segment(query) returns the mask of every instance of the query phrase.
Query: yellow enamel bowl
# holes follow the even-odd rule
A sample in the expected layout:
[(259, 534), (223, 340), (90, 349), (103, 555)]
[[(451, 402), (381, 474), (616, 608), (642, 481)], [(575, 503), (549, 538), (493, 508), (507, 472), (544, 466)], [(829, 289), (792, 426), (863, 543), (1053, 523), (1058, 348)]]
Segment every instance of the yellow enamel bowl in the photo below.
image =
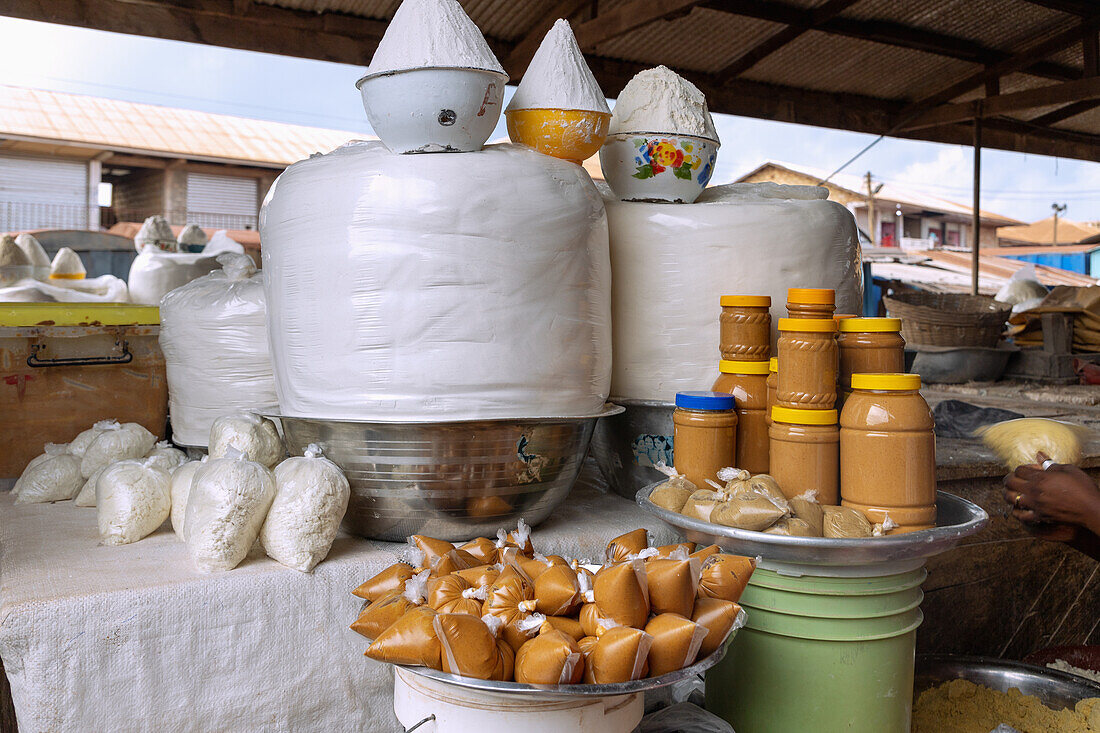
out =
[(607, 136), (611, 114), (602, 112), (561, 109), (524, 109), (505, 112), (509, 137), (512, 142), (532, 148), (541, 153), (580, 164), (599, 150)]

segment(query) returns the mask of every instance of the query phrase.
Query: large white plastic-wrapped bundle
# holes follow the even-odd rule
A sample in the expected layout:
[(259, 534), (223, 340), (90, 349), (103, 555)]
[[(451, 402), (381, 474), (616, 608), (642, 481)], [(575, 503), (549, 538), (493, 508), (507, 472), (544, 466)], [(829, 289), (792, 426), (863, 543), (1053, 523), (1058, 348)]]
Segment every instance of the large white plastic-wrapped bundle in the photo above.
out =
[(784, 317), (788, 287), (835, 288), (837, 312), (861, 313), (863, 287), (860, 251), (854, 218), (842, 205), (826, 200), (827, 190), (819, 187), (750, 183), (708, 187), (695, 203), (680, 205), (618, 201), (604, 188), (610, 233), (613, 276), (614, 370), (611, 395), (618, 398), (671, 401), (677, 391), (707, 389), (718, 373), (720, 296), (732, 294), (771, 295), (773, 328), (778, 317)]
[(610, 274), (605, 213), (599, 193), (582, 167), (511, 145), (488, 146), (480, 152), (455, 155), (393, 155), (379, 142), (352, 142), (327, 155), (298, 162), (284, 172), (269, 192), (260, 221), (269, 331), (280, 410), (288, 415), (369, 420), (423, 420), (590, 414), (600, 409), (608, 393), (610, 373)]
[(185, 445), (206, 446), (214, 419), (228, 412), (271, 406), (277, 402), (265, 318), (265, 297), (262, 273), (257, 272), (251, 259), (244, 254), (224, 253), (217, 258), (225, 267), (188, 283), (163, 297), (160, 309), (161, 321), (160, 344), (165, 357), (169, 394), (169, 411), (175, 439)]
[(149, 244), (140, 252), (131, 265), (128, 277), (130, 299), (134, 303), (150, 305), (159, 305), (162, 297), (171, 291), (207, 274), (215, 270), (219, 267), (216, 257), (202, 253), (190, 253), (164, 252)]

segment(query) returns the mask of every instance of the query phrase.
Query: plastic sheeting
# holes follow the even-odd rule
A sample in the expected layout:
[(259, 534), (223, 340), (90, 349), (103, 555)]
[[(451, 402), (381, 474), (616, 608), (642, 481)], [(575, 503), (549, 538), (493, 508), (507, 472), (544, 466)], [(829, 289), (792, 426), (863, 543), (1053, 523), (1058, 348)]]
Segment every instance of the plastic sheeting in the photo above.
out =
[(824, 188), (761, 183), (710, 187), (692, 204), (666, 204), (619, 201), (603, 186), (611, 239), (614, 361), (611, 396), (621, 398), (671, 401), (677, 391), (708, 389), (718, 374), (720, 296), (730, 294), (770, 295), (772, 299), (772, 322), (785, 315), (786, 292), (789, 287), (817, 287), (837, 289), (837, 312), (862, 313), (862, 280), (861, 257), (854, 218), (841, 204), (825, 200), (827, 193)]
[(56, 279), (46, 282), (28, 278), (15, 282), (10, 287), (0, 288), (0, 302), (73, 302), (126, 303), (130, 301), (126, 282), (112, 275), (104, 275), (96, 278), (73, 280)]
[(261, 213), (260, 231), (276, 387), (284, 414), (324, 418), (399, 420), (466, 419), (591, 414), (599, 409), (607, 396), (610, 376), (610, 274), (605, 213), (598, 191), (581, 167), (512, 145), (489, 146), (478, 153), (394, 156), (379, 142), (353, 142), (329, 154), (294, 163), (273, 185)]
[(187, 253), (163, 252), (152, 246), (147, 246), (134, 260), (129, 271), (128, 282), (131, 302), (156, 306), (167, 293), (219, 268), (216, 256), (202, 253)]
[(207, 446), (213, 421), (222, 414), (274, 405), (276, 400), (265, 318), (265, 298), (262, 273), (257, 272), (247, 255), (221, 254), (217, 259), (229, 263), (226, 270), (218, 270), (180, 287), (164, 297), (160, 309), (161, 320), (160, 343), (165, 357), (169, 394), (169, 410), (175, 440), (186, 445)]

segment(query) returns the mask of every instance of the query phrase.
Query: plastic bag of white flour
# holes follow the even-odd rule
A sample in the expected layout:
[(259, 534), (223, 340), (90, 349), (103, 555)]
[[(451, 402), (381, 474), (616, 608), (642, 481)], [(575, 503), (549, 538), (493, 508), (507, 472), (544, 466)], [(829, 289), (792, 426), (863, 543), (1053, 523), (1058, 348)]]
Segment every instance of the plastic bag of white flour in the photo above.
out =
[(262, 464), (246, 459), (241, 452), (229, 446), (227, 458), (210, 458), (194, 475), (184, 517), (184, 537), (193, 561), (201, 572), (233, 569), (245, 558), (256, 539), (275, 495), (275, 482), (271, 471)]
[(260, 533), (260, 538), (268, 556), (289, 567), (307, 573), (327, 556), (347, 508), (350, 494), (350, 486), (342, 471), (336, 464), (322, 456), (320, 447), (310, 443), (303, 457), (292, 457), (279, 464), (274, 471), (276, 495)]
[(103, 420), (95, 423), (92, 427), (85, 430), (78, 434), (69, 444), (69, 452), (82, 458), (90, 445), (99, 435), (109, 429), (116, 429), (119, 424), (117, 420)]
[(132, 423), (106, 425), (104, 430), (89, 444), (83, 456), (81, 470), (84, 478), (88, 478), (99, 469), (114, 462), (125, 460), (143, 458), (155, 445), (157, 438), (140, 424)]
[(187, 456), (183, 451), (176, 448), (168, 441), (159, 441), (154, 447), (145, 457), (154, 461), (157, 465), (170, 474), (178, 467), (187, 462)]
[(209, 442), (209, 457), (214, 458), (227, 457), (230, 446), (244, 454), (249, 459), (262, 464), (271, 470), (285, 457), (285, 447), (274, 423), (270, 420), (250, 412), (240, 412), (218, 417), (211, 426)]
[(183, 534), (187, 503), (195, 473), (207, 461), (207, 456), (204, 456), (201, 461), (188, 461), (177, 468), (172, 472), (170, 485), (171, 501), (171, 518), (173, 529), (179, 539), (184, 540)]
[(70, 454), (67, 449), (67, 445), (47, 443), (44, 447), (44, 453), (32, 460), (17, 481), (13, 491), (16, 496), (15, 504), (42, 503), (70, 500), (78, 493), (83, 482), (83, 478), (80, 474), (81, 459)]
[(75, 505), (81, 507), (96, 507), (96, 500), (95, 489), (99, 477), (105, 469), (114, 464), (112, 463), (97, 469), (85, 482), (74, 500)]
[(135, 542), (154, 532), (169, 517), (171, 505), (169, 489), (170, 474), (151, 460), (124, 460), (113, 464), (103, 470), (96, 483), (96, 502), (98, 527), (101, 540), (105, 545), (117, 545)]

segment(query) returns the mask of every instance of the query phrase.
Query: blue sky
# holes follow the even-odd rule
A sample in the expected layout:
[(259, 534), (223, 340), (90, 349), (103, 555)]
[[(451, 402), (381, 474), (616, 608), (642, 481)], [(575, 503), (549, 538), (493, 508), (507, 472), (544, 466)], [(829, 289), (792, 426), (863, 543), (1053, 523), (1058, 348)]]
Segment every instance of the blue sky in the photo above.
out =
[[(0, 83), (42, 88), (366, 133), (370, 133), (354, 83), (363, 72), (360, 67), (45, 24), (0, 17)], [(1065, 217), (1079, 221), (1100, 221), (1100, 163), (986, 150), (983, 155), (982, 208), (1026, 221), (1048, 217), (1052, 202), (1069, 204)], [(717, 130), (724, 141), (712, 183), (726, 183), (769, 159), (833, 170), (875, 138), (869, 135), (716, 114)], [(970, 202), (972, 153), (967, 147), (886, 139), (844, 171), (859, 176), (870, 170), (876, 178), (963, 203)], [(506, 136), (502, 118), (494, 137)]]

